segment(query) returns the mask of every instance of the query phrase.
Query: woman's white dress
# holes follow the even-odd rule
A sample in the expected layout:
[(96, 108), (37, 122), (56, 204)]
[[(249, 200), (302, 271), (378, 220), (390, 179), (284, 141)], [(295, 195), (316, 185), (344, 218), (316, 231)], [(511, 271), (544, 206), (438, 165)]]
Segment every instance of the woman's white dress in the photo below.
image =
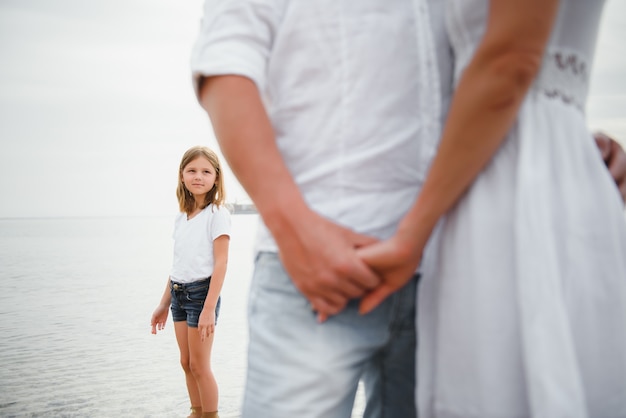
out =
[[(622, 201), (586, 125), (584, 109), (602, 2), (597, 0), (563, 0), (540, 74), (520, 109), (519, 117), (500, 150), (440, 226), (437, 259), (425, 261), (418, 306), (418, 401), (420, 418), (437, 417), (481, 418), (531, 417), (562, 418), (590, 417), (607, 418), (626, 417), (626, 221)], [(467, 64), (485, 29), (488, 0), (448, 0), (446, 5), (447, 25), (455, 56), (455, 81)]]

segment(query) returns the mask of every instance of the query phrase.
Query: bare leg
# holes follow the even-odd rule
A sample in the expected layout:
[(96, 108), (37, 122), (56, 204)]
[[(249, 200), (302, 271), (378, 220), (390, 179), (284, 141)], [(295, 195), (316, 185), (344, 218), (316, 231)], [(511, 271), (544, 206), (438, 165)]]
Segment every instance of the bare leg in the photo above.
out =
[[(178, 322), (174, 322), (175, 333), (180, 353), (180, 362), (185, 374), (186, 384), (192, 408), (201, 406), (201, 399), (197, 383), (191, 370), (189, 344), (188, 338), (189, 330), (197, 332), (197, 329), (189, 328), (184, 320)], [(192, 410), (190, 417), (200, 417), (202, 411), (200, 407), (199, 411)]]
[(215, 333), (213, 333), (202, 342), (198, 330), (194, 328), (190, 328), (188, 334), (191, 372), (196, 380), (199, 391), (203, 412), (214, 412), (218, 410), (218, 387), (215, 378), (211, 369), (211, 351)]

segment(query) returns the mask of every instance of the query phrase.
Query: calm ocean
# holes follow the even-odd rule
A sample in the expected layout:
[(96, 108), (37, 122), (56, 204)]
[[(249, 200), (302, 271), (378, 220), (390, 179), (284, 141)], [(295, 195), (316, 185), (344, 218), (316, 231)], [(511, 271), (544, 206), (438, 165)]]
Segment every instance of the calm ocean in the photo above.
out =
[[(157, 336), (150, 334), (150, 316), (164, 289), (171, 262), (173, 217), (132, 218), (0, 219), (0, 284), (3, 290), (0, 306), (0, 417), (186, 417), (189, 405), (171, 321)], [(234, 215), (228, 271), (222, 294), (222, 308), (213, 351), (213, 366), (220, 389), (220, 417), (238, 418), (245, 374), (246, 324), (246, 299), (252, 268), (252, 251), (258, 215)], [(362, 416), (362, 391), (358, 397), (353, 416)]]

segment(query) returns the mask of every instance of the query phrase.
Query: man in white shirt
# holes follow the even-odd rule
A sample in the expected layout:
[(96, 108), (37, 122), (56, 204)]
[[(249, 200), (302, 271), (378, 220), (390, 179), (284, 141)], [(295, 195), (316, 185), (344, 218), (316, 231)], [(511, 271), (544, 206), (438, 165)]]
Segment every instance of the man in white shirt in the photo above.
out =
[(250, 291), (248, 372), (242, 414), (243, 418), (350, 417), (359, 378), (364, 380), (367, 399), (365, 417), (410, 418), (416, 416), (414, 402), (415, 368), (415, 296), (417, 277), (368, 315), (359, 315), (357, 299), (379, 283), (379, 277), (356, 256), (355, 248), (390, 236), (418, 193), (436, 148), (451, 89), (451, 59), (442, 16), (442, 2), (429, 0), (327, 0), (305, 1), (273, 0), (206, 0), (204, 21), (191, 61), (199, 100), (208, 113), (227, 161), (255, 204), (264, 222), (257, 240), (257, 261)]

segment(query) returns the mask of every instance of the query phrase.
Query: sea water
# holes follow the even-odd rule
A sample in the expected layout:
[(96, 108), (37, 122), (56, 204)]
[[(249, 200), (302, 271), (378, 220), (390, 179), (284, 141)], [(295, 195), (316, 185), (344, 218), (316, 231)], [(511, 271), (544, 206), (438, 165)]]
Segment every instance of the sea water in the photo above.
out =
[[(96, 218), (0, 219), (0, 417), (183, 417), (188, 415), (189, 403), (170, 316), (164, 330), (157, 335), (150, 334), (150, 318), (163, 293), (171, 264), (173, 216), (143, 218)], [(228, 270), (222, 293), (222, 306), (212, 356), (213, 369), (220, 388), (220, 417), (225, 418), (239, 417), (244, 382), (247, 338), (246, 311), (247, 296), (253, 261), (253, 242), (258, 215), (234, 215)], [(353, 412), (353, 417), (362, 416), (363, 395), (361, 389)]]

